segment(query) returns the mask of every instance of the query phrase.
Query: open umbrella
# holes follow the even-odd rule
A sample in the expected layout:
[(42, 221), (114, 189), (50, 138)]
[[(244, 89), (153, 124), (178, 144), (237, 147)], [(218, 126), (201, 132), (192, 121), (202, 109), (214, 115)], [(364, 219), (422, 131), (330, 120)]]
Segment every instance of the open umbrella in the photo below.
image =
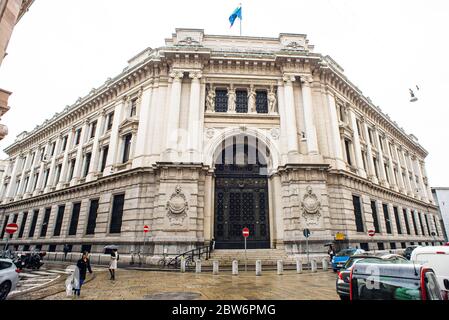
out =
[(104, 249), (108, 249), (113, 250), (118, 249), (118, 246), (116, 245), (108, 245), (104, 247)]
[(324, 245), (325, 247), (330, 246), (335, 244), (331, 242), (330, 242), (328, 243), (327, 243)]

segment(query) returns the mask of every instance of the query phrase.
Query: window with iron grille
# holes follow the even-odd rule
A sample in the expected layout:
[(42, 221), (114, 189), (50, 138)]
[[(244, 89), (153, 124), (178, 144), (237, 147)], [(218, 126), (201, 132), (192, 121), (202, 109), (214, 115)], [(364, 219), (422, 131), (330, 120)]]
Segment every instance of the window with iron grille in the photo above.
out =
[(51, 212), (51, 208), (46, 208), (45, 211), (44, 218), (41, 229), (40, 237), (46, 237), (47, 233), (50, 216)]
[(39, 214), (39, 210), (34, 210), (33, 217), (31, 225), (29, 232), (29, 238), (33, 238), (35, 233), (36, 226)]
[(54, 236), (60, 236), (61, 234), (61, 230), (64, 216), (65, 210), (65, 205), (61, 205), (58, 207), (58, 211), (55, 225), (54, 232)]
[(81, 203), (75, 203), (74, 205), (73, 203), (72, 215), (69, 230), (69, 236), (73, 236), (76, 235), (77, 231), (78, 224), (80, 211)]
[(123, 214), (124, 201), (125, 195), (123, 194), (119, 194), (121, 195), (115, 195), (113, 200), (112, 215), (111, 214), (110, 233), (112, 234), (117, 234), (121, 233), (122, 222)]
[(236, 112), (239, 113), (248, 113), (248, 94), (246, 90), (236, 90)]
[(257, 113), (265, 114), (268, 113), (268, 105), (267, 92), (265, 91), (256, 91), (256, 107)]
[(383, 204), (384, 217), (386, 225), (386, 230), (388, 234), (392, 234), (391, 223), (389, 213), (388, 206), (387, 204)]
[(356, 196), (353, 196), (353, 203), (355, 219), (356, 228), (357, 232), (362, 232), (366, 231), (364, 229), (362, 214), (360, 197)]
[(410, 235), (411, 235), (411, 231), (408, 219), (407, 210), (405, 209), (403, 209), (403, 215), (406, 227), (407, 234)]
[(28, 212), (24, 212), (22, 218), (20, 226), (20, 228), (18, 236), (19, 239), (23, 237), (24, 232), (27, 220), (28, 214)]
[(215, 105), (215, 111), (218, 112), (227, 112), (228, 110), (228, 103), (227, 90), (216, 90)]
[(397, 229), (398, 234), (402, 234), (402, 231), (400, 219), (398, 211), (398, 209), (399, 208), (395, 207), (392, 209), (394, 210), (394, 214), (396, 223)]
[(97, 199), (95, 200), (91, 200), (90, 205), (88, 220), (87, 228), (86, 231), (86, 235), (91, 235), (95, 234), (96, 223), (97, 217), (97, 213), (99, 205), (99, 200)]
[(378, 235), (380, 233), (380, 229), (379, 225), (377, 209), (376, 203), (375, 201), (371, 201), (371, 207), (373, 218), (373, 220), (375, 231)]

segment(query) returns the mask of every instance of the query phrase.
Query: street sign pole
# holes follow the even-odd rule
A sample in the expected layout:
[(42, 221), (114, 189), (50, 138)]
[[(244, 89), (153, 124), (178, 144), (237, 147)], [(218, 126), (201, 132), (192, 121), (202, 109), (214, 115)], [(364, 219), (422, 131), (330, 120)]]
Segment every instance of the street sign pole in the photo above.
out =
[(310, 270), (310, 265), (309, 252), (308, 237), (306, 238), (306, 242), (307, 258), (307, 264)]
[(247, 239), (245, 236), (244, 240), (245, 238), (245, 272), (247, 272)]

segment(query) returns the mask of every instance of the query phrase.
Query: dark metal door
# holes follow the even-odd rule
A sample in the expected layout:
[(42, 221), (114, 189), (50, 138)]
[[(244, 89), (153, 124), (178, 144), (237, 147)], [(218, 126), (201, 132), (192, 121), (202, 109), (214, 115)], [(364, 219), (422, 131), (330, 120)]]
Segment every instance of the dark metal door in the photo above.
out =
[(247, 249), (255, 249), (270, 248), (269, 219), (268, 188), (268, 180), (266, 176), (251, 177), (247, 177), (243, 174), (241, 177), (221, 175), (217, 175), (215, 185), (215, 240), (217, 249), (244, 249), (244, 239), (242, 235), (243, 228), (247, 227), (250, 231), (250, 235), (247, 240)]

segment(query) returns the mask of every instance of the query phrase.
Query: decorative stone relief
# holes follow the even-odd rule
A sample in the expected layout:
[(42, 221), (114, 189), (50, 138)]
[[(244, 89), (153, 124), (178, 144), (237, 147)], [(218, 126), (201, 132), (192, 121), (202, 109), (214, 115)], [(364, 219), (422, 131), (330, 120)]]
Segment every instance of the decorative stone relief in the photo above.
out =
[(256, 106), (256, 93), (254, 85), (251, 85), (250, 89), (248, 93), (248, 107), (249, 113), (257, 113)]
[(268, 95), (269, 113), (271, 114), (276, 113), (276, 109), (277, 103), (276, 92), (275, 94), (274, 89), (272, 85), (268, 94)]
[(168, 212), (168, 217), (172, 225), (182, 225), (184, 220), (187, 216), (187, 212), (189, 209), (189, 205), (185, 195), (182, 191), (181, 185), (176, 186), (175, 193), (172, 194), (169, 200), (166, 205), (166, 208)]
[(272, 137), (273, 137), (274, 140), (278, 140), (280, 136), (280, 130), (277, 128), (272, 128), (270, 132)]
[(211, 128), (210, 128), (206, 130), (206, 136), (209, 140), (213, 138), (215, 135), (215, 129)]
[(301, 209), (303, 213), (302, 214), (308, 225), (317, 225), (321, 216), (321, 204), (317, 196), (313, 191), (312, 187), (308, 186), (306, 189), (307, 191), (301, 203)]
[(231, 84), (230, 89), (228, 92), (228, 111), (231, 113), (235, 113), (236, 111), (236, 94), (233, 84), (232, 86)]
[(214, 112), (215, 110), (215, 98), (216, 96), (215, 91), (213, 85), (210, 85), (208, 91), (206, 99), (206, 111), (209, 112)]

